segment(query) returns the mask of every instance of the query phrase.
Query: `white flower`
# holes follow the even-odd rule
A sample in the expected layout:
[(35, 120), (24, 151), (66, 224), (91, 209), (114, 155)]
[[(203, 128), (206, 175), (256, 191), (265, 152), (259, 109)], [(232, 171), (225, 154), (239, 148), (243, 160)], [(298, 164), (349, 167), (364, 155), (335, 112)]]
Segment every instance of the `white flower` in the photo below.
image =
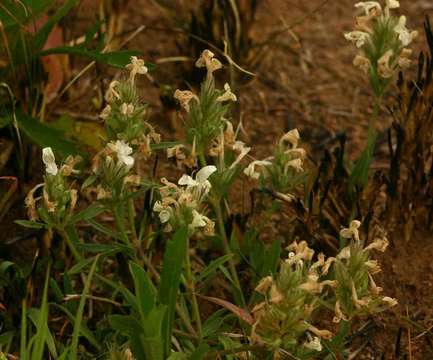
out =
[(192, 223), (190, 225), (191, 228), (194, 229), (200, 227), (205, 227), (207, 224), (209, 219), (205, 216), (199, 213), (197, 210), (193, 209), (192, 211), (193, 217)]
[(250, 163), (247, 168), (244, 169), (244, 174), (251, 178), (255, 180), (259, 179), (260, 175), (260, 171), (256, 171), (256, 167), (261, 167), (270, 166), (273, 164), (269, 161), (265, 160), (257, 160)]
[(367, 1), (365, 2), (360, 2), (355, 4), (355, 7), (358, 8), (363, 8), (365, 12), (365, 15), (368, 16), (377, 14), (381, 14), (380, 13), (382, 9), (381, 4), (375, 1)]
[(187, 186), (187, 189), (196, 188), (204, 194), (208, 193), (211, 187), (211, 185), (208, 179), (217, 169), (214, 165), (208, 165), (199, 170), (196, 175), (194, 180), (191, 176), (185, 174), (179, 179), (178, 184), (183, 186)]
[(361, 48), (365, 43), (370, 37), (370, 36), (368, 33), (360, 31), (351, 31), (353, 32), (345, 33), (344, 36), (345, 38), (350, 41), (355, 43), (356, 47)]
[(43, 149), (42, 154), (42, 160), (46, 167), (46, 172), (51, 175), (55, 176), (58, 172), (58, 168), (55, 161), (55, 157), (51, 147), (47, 147)]
[(392, 9), (399, 8), (400, 5), (398, 0), (386, 0), (386, 5), (388, 9)]
[(177, 89), (174, 94), (174, 98), (178, 100), (181, 106), (188, 112), (189, 112), (189, 102), (193, 99), (195, 99), (198, 103), (199, 101), (199, 100), (198, 96), (194, 94), (194, 93), (188, 90), (184, 90), (184, 91)]
[(408, 46), (417, 35), (417, 31), (412, 31), (410, 32), (406, 27), (406, 17), (402, 15), (399, 19), (398, 24), (395, 26), (394, 30), (398, 35), (398, 37), (404, 47)]
[(127, 116), (127, 117), (131, 117), (133, 115), (134, 111), (134, 105), (132, 104), (122, 103), (120, 110), (121, 114)]
[(131, 82), (134, 82), (136, 74), (145, 74), (148, 72), (148, 68), (144, 65), (144, 60), (140, 59), (139, 59), (135, 56), (131, 56), (130, 61), (131, 59), (131, 64), (126, 65), (126, 69), (130, 71), (130, 78)]
[(165, 223), (168, 222), (171, 216), (171, 214), (170, 207), (162, 205), (161, 201), (156, 201), (153, 208), (153, 211), (158, 212), (161, 223)]
[(217, 103), (218, 102), (231, 101), (237, 101), (237, 98), (235, 94), (231, 92), (231, 89), (229, 84), (227, 83), (225, 83), (224, 88), (225, 92), (221, 95), (216, 98)]
[(129, 156), (132, 154), (133, 150), (125, 141), (121, 140), (117, 140), (115, 143), (111, 142), (107, 145), (112, 151), (116, 152), (118, 159), (125, 165), (129, 167), (132, 167), (134, 163), (134, 159), (133, 156)]
[(208, 76), (209, 76), (215, 71), (223, 67), (221, 63), (218, 59), (214, 58), (214, 53), (209, 50), (205, 49), (207, 50), (204, 50), (199, 58), (196, 62), (196, 67), (205, 67), (207, 68)]
[(342, 238), (347, 238), (349, 239), (353, 237), (358, 243), (360, 241), (359, 234), (359, 230), (358, 230), (361, 224), (361, 222), (357, 220), (352, 220), (349, 226), (349, 228), (343, 228), (340, 232), (340, 236), (344, 237)]
[(316, 336), (311, 340), (307, 342), (304, 342), (303, 346), (308, 349), (311, 350), (320, 351), (318, 352), (322, 351), (322, 347), (321, 343), (320, 338)]

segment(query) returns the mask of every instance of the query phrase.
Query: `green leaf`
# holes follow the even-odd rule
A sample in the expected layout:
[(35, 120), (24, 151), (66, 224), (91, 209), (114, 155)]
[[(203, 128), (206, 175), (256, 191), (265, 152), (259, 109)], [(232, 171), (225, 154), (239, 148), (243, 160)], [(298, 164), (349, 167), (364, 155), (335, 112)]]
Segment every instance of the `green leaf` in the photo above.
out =
[(163, 263), (163, 269), (161, 275), (161, 281), (159, 289), (159, 302), (162, 304), (167, 305), (167, 310), (164, 322), (165, 354), (167, 357), (170, 350), (171, 344), (171, 337), (176, 303), (183, 263), (187, 249), (188, 239), (187, 227), (183, 227), (176, 232), (171, 240), (167, 242)]
[(45, 282), (40, 310), (36, 325), (37, 331), (34, 338), (35, 340), (32, 351), (32, 360), (43, 360), (43, 355), (44, 349), (48, 334), (48, 298), (48, 288), (49, 280), (50, 269), (49, 265), (46, 274)]
[(12, 331), (7, 331), (9, 332), (4, 332), (4, 333), (0, 335), (0, 346), (3, 346), (9, 344), (12, 340), (14, 336), (14, 332)]
[(64, 139), (63, 133), (53, 129), (48, 126), (29, 116), (20, 111), (16, 111), (16, 115), (19, 127), (33, 142), (42, 147), (51, 147), (55, 151), (59, 153), (63, 156), (81, 154), (79, 155), (85, 156), (81, 151), (80, 152), (74, 143)]
[(34, 221), (26, 220), (15, 220), (14, 222), (17, 224), (27, 228), (40, 229), (41, 229), (45, 228), (45, 224)]
[(73, 266), (68, 270), (68, 274), (71, 275), (79, 274), (80, 273), (88, 266), (94, 261), (94, 257), (89, 257), (91, 258), (86, 258), (80, 261)]
[(117, 232), (103, 225), (92, 219), (89, 219), (85, 221), (87, 222), (87, 223), (100, 232), (110, 237), (111, 238), (119, 240), (123, 240), (122, 239), (121, 235)]
[[(67, 54), (85, 58), (91, 60), (108, 65), (119, 68), (125, 68), (126, 65), (130, 63), (130, 56), (137, 56), (141, 54), (139, 51), (124, 50), (120, 51), (116, 51), (105, 53), (100, 52), (96, 50), (92, 50), (84, 48), (79, 46), (70, 47), (66, 46), (62, 47), (51, 48), (47, 50), (42, 51), (37, 55), (42, 56), (53, 54)], [(153, 68), (152, 64), (146, 63), (147, 68)]]
[(134, 282), (135, 292), (137, 298), (139, 309), (140, 314), (143, 319), (148, 315), (155, 305), (156, 299), (156, 291), (154, 287), (144, 269), (134, 262), (130, 261), (129, 264), (130, 271)]
[(121, 252), (130, 256), (133, 254), (134, 250), (131, 248), (124, 245), (111, 243), (112, 244), (86, 244), (78, 243), (77, 245), (76, 243), (76, 248), (81, 251), (91, 253), (95, 253), (97, 254), (102, 253), (105, 255), (117, 253)]
[[(48, 347), (49, 351), (54, 358), (58, 356), (55, 344), (54, 338), (50, 331), (48, 327), (48, 324), (45, 324), (46, 328), (45, 330), (46, 334), (46, 343)], [(41, 309), (32, 308), (28, 310), (28, 316), (31, 320), (35, 326), (38, 326), (39, 320), (40, 315), (41, 317)]]
[(348, 184), (349, 188), (349, 193), (353, 193), (356, 186), (364, 188), (368, 182), (369, 172), (370, 167), (373, 160), (374, 151), (377, 137), (376, 131), (374, 131), (369, 135), (366, 148), (363, 151), (360, 157), (356, 163), (350, 175)]
[(75, 322), (72, 337), (71, 352), (69, 358), (73, 360), (77, 359), (78, 347), (78, 342), (81, 330), (81, 325), (84, 312), (85, 302), (86, 304), (86, 298), (89, 292), (92, 279), (95, 272), (97, 263), (99, 259), (99, 255), (97, 255), (93, 263), (89, 273), (83, 290), (78, 309), (77, 313), (75, 317)]
[(83, 220), (87, 220), (92, 219), (100, 214), (105, 210), (103, 206), (99, 204), (93, 204), (91, 205), (85, 209), (75, 214), (68, 220), (68, 224), (71, 225)]
[(203, 338), (206, 338), (210, 336), (214, 335), (218, 333), (218, 330), (223, 323), (224, 321), (224, 316), (222, 316), (228, 312), (224, 309), (220, 309), (215, 312), (208, 318), (206, 320), (203, 325)]
[(209, 276), (215, 273), (218, 268), (225, 263), (230, 260), (233, 256), (233, 254), (226, 254), (210, 262), (210, 264), (202, 271), (200, 273), (196, 278), (195, 281), (197, 283), (205, 279)]
[(200, 343), (198, 347), (196, 349), (191, 355), (189, 359), (192, 360), (200, 360), (204, 359), (207, 353), (209, 352), (210, 348), (208, 344), (204, 343)]

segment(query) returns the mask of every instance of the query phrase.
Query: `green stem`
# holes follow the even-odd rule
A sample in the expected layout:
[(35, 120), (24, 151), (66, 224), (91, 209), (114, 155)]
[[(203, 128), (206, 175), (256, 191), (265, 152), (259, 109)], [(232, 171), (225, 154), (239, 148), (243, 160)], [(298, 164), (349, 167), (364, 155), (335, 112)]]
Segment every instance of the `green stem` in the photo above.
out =
[(74, 257), (77, 262), (83, 259), (81, 255), (76, 249), (68, 234), (67, 233), (64, 228), (58, 228), (57, 230), (60, 235), (63, 239), (65, 241)]
[(192, 311), (193, 317), (197, 327), (197, 333), (199, 338), (202, 339), (202, 326), (200, 314), (195, 290), (195, 286), (192, 272), (191, 268), (191, 264), (189, 248), (189, 237), (188, 242), (186, 250), (185, 259), (185, 265), (186, 277), (188, 289), (190, 293), (192, 306)]
[[(116, 226), (120, 232), (124, 242), (127, 246), (132, 247), (132, 245), (126, 232), (124, 220), (123, 216), (119, 213), (119, 210), (117, 206), (113, 208), (114, 217), (115, 217)], [(124, 204), (120, 205), (121, 206)]]
[[(226, 255), (232, 254), (227, 236), (224, 225), (224, 219), (219, 199), (214, 202), (214, 206), (217, 218), (218, 229), (221, 235), (223, 248)], [(242, 305), (245, 307), (246, 305), (239, 279), (233, 257), (231, 257), (228, 261), (230, 271), (233, 278), (234, 283), (237, 288), (241, 298)]]
[(135, 213), (134, 202), (132, 198), (128, 199), (128, 214), (130, 225), (132, 236), (132, 240), (133, 244), (138, 252), (138, 253), (141, 258), (141, 259), (145, 259), (145, 254), (142, 246), (137, 235), (137, 233), (135, 223)]

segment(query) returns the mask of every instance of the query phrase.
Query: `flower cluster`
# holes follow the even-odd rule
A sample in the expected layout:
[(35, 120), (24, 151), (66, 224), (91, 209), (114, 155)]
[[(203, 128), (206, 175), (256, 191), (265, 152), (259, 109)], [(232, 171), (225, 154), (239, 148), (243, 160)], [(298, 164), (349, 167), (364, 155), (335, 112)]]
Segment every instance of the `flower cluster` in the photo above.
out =
[(417, 35), (417, 31), (410, 31), (406, 26), (406, 16), (397, 17), (391, 14), (391, 10), (400, 7), (399, 1), (395, 0), (387, 0), (383, 9), (379, 2), (374, 1), (360, 2), (355, 4), (356, 8), (362, 9), (363, 15), (356, 18), (355, 30), (344, 34), (346, 39), (354, 43), (360, 52), (354, 59), (353, 64), (370, 75), (371, 82), (375, 91), (376, 95), (381, 95), (386, 87), (387, 80), (391, 78), (398, 69), (408, 67), (411, 63), (410, 57), (412, 52), (408, 47), (413, 40)]
[(147, 70), (143, 60), (137, 58), (132, 55), (130, 64), (125, 67), (131, 72), (127, 81), (112, 81), (105, 95), (105, 99), (108, 103), (99, 116), (104, 120), (109, 141), (121, 140), (136, 148), (138, 154), (146, 158), (151, 154), (151, 150), (150, 145), (152, 141), (156, 143), (160, 142), (160, 135), (156, 133), (152, 126), (145, 120), (146, 112), (146, 106), (141, 103), (137, 91), (135, 84), (135, 79), (137, 74), (146, 74)]
[(338, 323), (342, 320), (348, 320), (357, 315), (365, 314), (369, 314), (386, 309), (387, 307), (396, 305), (397, 301), (387, 296), (380, 295), (382, 288), (378, 287), (373, 279), (373, 275), (381, 271), (378, 261), (370, 258), (370, 253), (373, 249), (384, 253), (388, 245), (388, 241), (383, 234), (379, 234), (372, 243), (364, 247), (360, 238), (359, 233), (360, 222), (354, 219), (350, 224), (349, 228), (342, 229), (340, 235), (344, 238), (353, 240), (350, 244), (342, 249), (336, 257), (334, 267), (335, 280), (339, 283), (336, 292), (335, 313), (334, 322)]
[(200, 212), (201, 205), (211, 189), (211, 182), (207, 179), (217, 170), (215, 166), (210, 165), (204, 167), (197, 172), (194, 178), (185, 174), (178, 180), (178, 185), (170, 182), (164, 178), (160, 180), (164, 185), (160, 190), (161, 200), (156, 201), (154, 205), (153, 210), (157, 213), (162, 224), (165, 224), (165, 231), (171, 231), (179, 228), (183, 226), (188, 226), (190, 233), (194, 233), (198, 229), (202, 230), (205, 235), (212, 235), (214, 230), (214, 222)]
[(385, 296), (379, 296), (382, 289), (375, 284), (373, 275), (380, 271), (380, 267), (377, 261), (370, 258), (370, 250), (385, 251), (389, 241), (382, 235), (378, 236), (372, 243), (365, 247), (361, 245), (359, 233), (360, 222), (354, 219), (349, 227), (342, 229), (340, 235), (345, 238), (353, 240), (351, 244), (341, 250), (336, 257), (325, 257), (323, 253), (318, 254), (316, 261), (312, 261), (314, 257), (314, 251), (310, 249), (305, 241), (292, 243), (287, 249), (289, 251), (287, 259), (281, 264), (279, 271), (275, 278), (268, 276), (262, 279), (255, 290), (264, 296), (264, 300), (254, 307), (252, 311), (254, 316), (255, 322), (252, 328), (251, 338), (253, 342), (264, 344), (276, 353), (287, 352), (301, 357), (312, 351), (322, 351), (321, 339), (330, 339), (333, 335), (329, 330), (320, 330), (313, 325), (315, 310), (324, 309), (322, 304), (327, 304), (327, 308), (334, 308), (333, 322), (338, 323), (342, 320), (351, 320), (354, 316), (371, 314), (388, 308), (397, 304), (395, 299)]
[(283, 262), (275, 279), (270, 276), (263, 278), (255, 289), (264, 296), (264, 301), (255, 306), (252, 311), (254, 316), (255, 322), (252, 328), (252, 341), (270, 347), (276, 354), (287, 352), (295, 356), (302, 356), (312, 352), (316, 353), (322, 351), (321, 338), (328, 339), (332, 337), (332, 333), (328, 330), (320, 329), (313, 325), (314, 313), (320, 305), (319, 298), (327, 293), (329, 289), (335, 288), (337, 282), (325, 279), (332, 262), (332, 258), (325, 260), (325, 255), (319, 254), (317, 262), (312, 262), (314, 251), (310, 249), (305, 241), (295, 242), (288, 247), (289, 253), (287, 259)]
[[(66, 218), (72, 213), (76, 205), (78, 196), (76, 190), (71, 188), (67, 180), (72, 174), (76, 174), (79, 172), (75, 168), (76, 164), (81, 160), (80, 157), (68, 156), (63, 165), (59, 168), (56, 162), (54, 154), (51, 147), (43, 148), (42, 155), (42, 160), (45, 166), (45, 171), (44, 182), (35, 186), (28, 194), (25, 200), (29, 218), (34, 221), (40, 218), (46, 223), (52, 226), (61, 225)], [(42, 187), (42, 197), (35, 198), (35, 193)], [(42, 199), (42, 206), (36, 208), (36, 202)]]
[[(186, 113), (185, 123), (186, 133), (186, 138), (184, 142), (173, 147), (167, 150), (167, 157), (175, 159), (178, 166), (184, 165), (189, 168), (197, 166), (197, 157), (208, 155), (215, 156), (220, 154), (225, 145), (221, 140), (221, 135), (226, 127), (226, 132), (234, 129), (230, 122), (225, 118), (228, 111), (228, 102), (233, 102), (237, 101), (237, 96), (232, 92), (229, 83), (224, 84), (224, 90), (220, 90), (216, 88), (213, 73), (222, 67), (221, 63), (210, 50), (204, 50), (196, 63), (196, 67), (204, 67), (207, 71), (207, 76), (201, 85), (201, 89), (199, 95), (194, 94), (191, 90), (175, 90), (174, 97)], [(229, 143), (225, 146), (231, 146), (233, 150), (234, 143)], [(240, 148), (238, 143), (236, 149)]]
[(151, 142), (160, 143), (160, 136), (145, 119), (146, 107), (142, 105), (138, 96), (135, 81), (137, 74), (146, 74), (147, 70), (144, 61), (132, 55), (131, 62), (126, 67), (130, 72), (129, 78), (124, 81), (112, 81), (104, 97), (108, 104), (102, 112), (100, 116), (105, 122), (108, 140), (104, 148), (94, 157), (92, 167), (94, 174), (87, 186), (98, 178), (99, 182), (96, 189), (97, 199), (118, 199), (122, 194), (125, 183), (131, 182), (135, 183), (139, 181), (138, 177), (129, 174), (137, 156), (146, 159), (151, 155)]
[(288, 192), (298, 185), (304, 175), (303, 163), (306, 156), (306, 151), (299, 146), (300, 135), (297, 129), (293, 129), (282, 136), (279, 141), (274, 151), (274, 155), (263, 160), (256, 160), (250, 163), (243, 173), (252, 179), (257, 180), (261, 179), (263, 182), (268, 179), (274, 189), (287, 199), (292, 197)]

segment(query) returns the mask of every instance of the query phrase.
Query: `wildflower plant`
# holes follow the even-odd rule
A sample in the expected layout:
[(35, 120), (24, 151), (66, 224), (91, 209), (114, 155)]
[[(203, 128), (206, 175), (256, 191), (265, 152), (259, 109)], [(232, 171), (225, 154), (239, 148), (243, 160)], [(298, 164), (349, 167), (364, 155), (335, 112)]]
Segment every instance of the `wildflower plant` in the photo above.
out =
[(353, 60), (354, 65), (362, 69), (369, 77), (374, 96), (374, 111), (369, 123), (368, 139), (366, 147), (352, 172), (348, 190), (353, 193), (355, 186), (365, 187), (368, 179), (368, 172), (372, 159), (377, 136), (375, 128), (375, 121), (379, 114), (382, 98), (398, 70), (405, 68), (411, 65), (410, 57), (412, 52), (408, 47), (418, 33), (410, 30), (406, 27), (407, 18), (403, 15), (398, 17), (391, 12), (400, 7), (399, 0), (386, 0), (384, 7), (377, 1), (357, 2), (355, 6), (363, 11), (363, 15), (356, 18), (355, 30), (344, 34), (345, 38), (353, 43), (360, 51)]
[(301, 184), (306, 180), (307, 173), (302, 166), (306, 157), (306, 150), (299, 146), (300, 135), (297, 129), (292, 129), (281, 137), (275, 147), (274, 155), (263, 160), (254, 160), (244, 170), (244, 174), (253, 180), (259, 180), (260, 185), (263, 189), (267, 187), (275, 191), (280, 198), (290, 201), (294, 198), (292, 192)]
[(359, 50), (359, 54), (357, 54), (353, 61), (354, 65), (358, 67), (369, 75), (373, 91), (376, 97), (379, 98), (384, 94), (394, 75), (399, 69), (403, 69), (411, 65), (410, 57), (412, 52), (408, 47), (417, 35), (417, 31), (412, 31), (406, 28), (407, 18), (403, 15), (399, 17), (393, 15), (392, 11), (400, 6), (399, 1), (393, 0), (387, 0), (383, 8), (379, 2), (372, 1), (355, 3), (355, 7), (363, 11), (363, 15), (356, 18), (355, 30), (344, 34), (346, 39), (354, 43)]
[[(336, 257), (327, 257), (321, 252), (314, 261), (315, 252), (304, 241), (292, 243), (287, 249), (289, 253), (275, 276), (267, 276), (260, 281), (255, 290), (263, 295), (263, 301), (257, 304), (252, 310), (254, 321), (251, 332), (251, 342), (265, 346), (273, 355), (276, 360), (286, 355), (302, 359), (318, 358), (326, 347), (321, 343), (324, 339), (329, 345), (336, 339), (343, 343), (345, 338), (337, 335), (346, 333), (346, 327), (342, 324), (337, 334), (327, 329), (320, 329), (319, 323), (323, 320), (323, 313), (330, 315), (334, 323), (349, 323), (356, 317), (370, 315), (396, 305), (397, 301), (391, 297), (381, 295), (382, 288), (376, 285), (373, 276), (380, 271), (379, 263), (371, 258), (371, 250), (385, 251), (389, 242), (383, 235), (379, 236), (370, 244), (365, 246), (361, 241), (359, 233), (360, 222), (354, 219), (348, 228), (341, 229), (341, 236), (350, 240), (350, 244), (342, 249)], [(333, 346), (338, 348), (343, 345), (334, 342)], [(322, 313), (321, 319), (316, 315)]]

